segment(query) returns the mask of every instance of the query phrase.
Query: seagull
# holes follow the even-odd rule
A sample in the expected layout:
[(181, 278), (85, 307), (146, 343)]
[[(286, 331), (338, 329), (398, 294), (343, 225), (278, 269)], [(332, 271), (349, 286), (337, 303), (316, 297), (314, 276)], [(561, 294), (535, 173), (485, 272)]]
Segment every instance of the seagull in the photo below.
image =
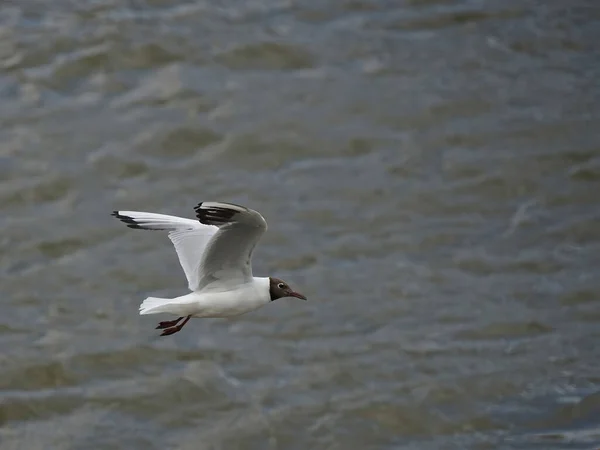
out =
[(174, 320), (160, 322), (156, 328), (163, 330), (161, 336), (171, 335), (180, 331), (190, 318), (220, 318), (240, 315), (257, 309), (278, 298), (291, 297), (306, 300), (305, 296), (291, 289), (285, 281), (274, 277), (253, 277), (251, 259), (254, 248), (267, 229), (267, 223), (259, 212), (239, 205), (221, 202), (201, 202), (194, 208), (197, 220), (162, 214), (132, 211), (113, 211), (112, 215), (134, 229), (168, 231), (168, 235), (174, 246), (188, 282), (190, 293), (174, 298), (147, 297), (139, 306), (139, 315), (167, 313), (179, 316)]

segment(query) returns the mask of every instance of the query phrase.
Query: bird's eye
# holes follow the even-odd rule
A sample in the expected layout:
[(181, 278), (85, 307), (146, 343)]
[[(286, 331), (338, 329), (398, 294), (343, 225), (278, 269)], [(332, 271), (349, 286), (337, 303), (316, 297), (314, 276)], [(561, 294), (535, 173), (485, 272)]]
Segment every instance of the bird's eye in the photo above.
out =
[(278, 286), (279, 289), (285, 289), (286, 287), (287, 286), (283, 283), (279, 283)]

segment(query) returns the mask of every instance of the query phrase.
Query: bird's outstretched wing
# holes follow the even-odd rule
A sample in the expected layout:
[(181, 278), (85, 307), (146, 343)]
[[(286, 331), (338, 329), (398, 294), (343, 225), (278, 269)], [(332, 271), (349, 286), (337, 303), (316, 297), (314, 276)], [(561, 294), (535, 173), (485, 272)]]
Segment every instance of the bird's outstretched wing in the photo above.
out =
[(267, 223), (261, 214), (251, 209), (234, 204), (219, 202), (201, 202), (195, 208), (196, 216), (201, 224), (205, 226), (218, 227), (217, 231), (207, 244), (200, 263), (199, 288), (224, 289), (234, 288), (239, 285), (251, 281), (253, 276), (251, 263), (252, 253), (258, 242), (267, 229)]
[(196, 291), (204, 289), (228, 290), (251, 281), (253, 276), (251, 262), (253, 250), (267, 228), (267, 223), (260, 213), (251, 209), (234, 204), (219, 202), (201, 202), (195, 208), (197, 220), (161, 214), (132, 211), (115, 211), (111, 214), (131, 228), (149, 230), (166, 230), (175, 247), (181, 265), (187, 277), (189, 290)]
[(114, 211), (112, 215), (126, 224), (129, 228), (148, 230), (164, 230), (169, 231), (168, 236), (174, 245), (181, 265), (188, 281), (188, 288), (193, 291), (198, 290), (199, 282), (201, 277), (200, 268), (201, 259), (210, 240), (220, 229), (216, 226), (203, 224), (196, 220), (167, 215), (153, 213), (132, 211)]

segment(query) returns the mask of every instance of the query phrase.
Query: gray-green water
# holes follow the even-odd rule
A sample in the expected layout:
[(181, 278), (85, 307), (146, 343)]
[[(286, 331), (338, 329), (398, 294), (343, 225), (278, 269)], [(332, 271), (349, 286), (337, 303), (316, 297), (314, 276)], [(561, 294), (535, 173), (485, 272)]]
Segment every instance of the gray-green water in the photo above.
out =
[[(600, 9), (595, 1), (291, 0), (202, 1), (18, 0), (0, 6), (0, 449), (384, 449), (597, 448), (600, 444), (600, 30)], [(271, 226), (254, 255), (254, 274), (281, 276), (309, 297), (309, 303), (283, 299), (235, 320), (194, 320), (178, 335), (161, 339), (154, 327), (160, 316), (137, 316), (138, 303), (148, 295), (173, 296), (186, 292), (186, 282), (170, 243), (164, 234), (129, 230), (108, 215), (114, 209), (133, 209), (193, 216), (193, 206), (204, 199), (242, 203), (262, 211)]]

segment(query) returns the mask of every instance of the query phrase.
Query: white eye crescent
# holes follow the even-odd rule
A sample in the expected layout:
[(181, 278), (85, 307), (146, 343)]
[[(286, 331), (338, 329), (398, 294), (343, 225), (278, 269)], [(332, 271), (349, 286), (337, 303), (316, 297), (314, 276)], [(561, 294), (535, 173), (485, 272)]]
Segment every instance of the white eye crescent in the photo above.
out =
[(287, 286), (283, 283), (279, 283), (278, 286), (278, 288), (283, 289)]

